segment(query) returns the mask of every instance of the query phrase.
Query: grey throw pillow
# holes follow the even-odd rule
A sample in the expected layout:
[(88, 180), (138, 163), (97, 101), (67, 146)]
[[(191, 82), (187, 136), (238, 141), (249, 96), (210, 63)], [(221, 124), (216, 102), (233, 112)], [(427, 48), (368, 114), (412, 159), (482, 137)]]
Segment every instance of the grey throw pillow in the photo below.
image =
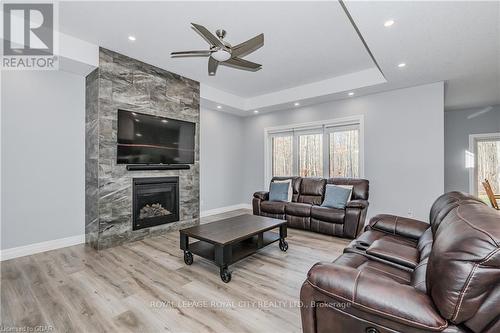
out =
[(290, 183), (282, 183), (272, 182), (270, 185), (269, 197), (269, 201), (278, 201), (287, 202), (288, 200), (288, 195), (289, 191)]
[(324, 200), (321, 206), (331, 208), (344, 209), (347, 203), (350, 199), (352, 191), (352, 188), (348, 188), (341, 186), (327, 184), (326, 187)]
[(279, 183), (287, 183), (289, 184), (288, 191), (288, 197), (287, 201), (290, 202), (292, 201), (293, 197), (292, 180), (290, 179), (286, 179), (288, 180), (275, 180), (272, 182)]

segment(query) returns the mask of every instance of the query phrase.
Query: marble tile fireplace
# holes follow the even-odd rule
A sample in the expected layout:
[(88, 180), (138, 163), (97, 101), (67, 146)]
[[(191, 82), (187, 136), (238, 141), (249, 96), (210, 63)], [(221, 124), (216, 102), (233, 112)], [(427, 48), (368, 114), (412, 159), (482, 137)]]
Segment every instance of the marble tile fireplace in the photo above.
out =
[[(199, 135), (200, 113), (199, 106), (200, 92), (199, 83), (189, 79), (104, 48), (99, 49), (99, 67), (86, 77), (86, 143), (85, 166), (86, 170), (85, 223), (86, 243), (96, 249), (103, 249), (195, 225), (199, 223)], [(177, 168), (156, 169), (150, 168), (134, 169), (129, 165), (117, 163), (118, 110), (123, 110), (195, 123), (195, 139), (194, 162), (183, 169)]]

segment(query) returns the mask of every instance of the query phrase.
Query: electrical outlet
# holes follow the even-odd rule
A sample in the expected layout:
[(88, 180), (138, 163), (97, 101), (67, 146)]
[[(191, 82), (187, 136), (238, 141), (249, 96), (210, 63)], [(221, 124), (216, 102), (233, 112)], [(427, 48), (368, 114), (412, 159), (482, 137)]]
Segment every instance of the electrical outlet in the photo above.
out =
[(407, 214), (407, 216), (411, 218), (412, 216), (413, 218), (413, 212), (411, 208), (409, 208)]

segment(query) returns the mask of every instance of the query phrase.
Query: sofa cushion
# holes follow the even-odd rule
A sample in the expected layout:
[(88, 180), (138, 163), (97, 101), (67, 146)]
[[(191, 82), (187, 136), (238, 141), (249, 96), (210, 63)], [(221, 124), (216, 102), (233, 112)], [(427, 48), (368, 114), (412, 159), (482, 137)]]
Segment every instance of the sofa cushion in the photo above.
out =
[(300, 190), (298, 198), (298, 202), (303, 203), (307, 203), (316, 205), (320, 205), (322, 203), (323, 199), (326, 182), (326, 179), (318, 178), (303, 178), (300, 186)]
[(285, 213), (288, 215), (310, 217), (311, 211), (311, 206), (310, 204), (300, 203), (295, 203), (291, 202), (293, 203), (288, 203), (285, 207)]
[(482, 320), (486, 323), (485, 317), (498, 315), (498, 306), (496, 312), (480, 311), (480, 306), (485, 303), (490, 295), (498, 291), (500, 283), (500, 213), (482, 204), (467, 204), (462, 204), (450, 211), (442, 221), (435, 234), (431, 252), (428, 261), (426, 276), (427, 289), (441, 315), (452, 323), (457, 324), (473, 319)]
[[(310, 270), (306, 281), (303, 286), (314, 288), (322, 296), (315, 299), (307, 299), (301, 298), (304, 304), (310, 303), (320, 299), (325, 303), (332, 304), (339, 302), (347, 302), (351, 304), (342, 311), (364, 322), (364, 324), (345, 327), (339, 331), (346, 332), (366, 332), (374, 331), (366, 328), (373, 325), (366, 322), (382, 323), (382, 332), (441, 332), (448, 326), (446, 320), (441, 317), (434, 306), (430, 297), (411, 286), (403, 284), (374, 272), (366, 272), (334, 263), (317, 263)], [(332, 328), (325, 327), (323, 332), (333, 332)], [(321, 320), (327, 314), (323, 312), (317, 320)], [(333, 315), (330, 310), (327, 315)], [(304, 330), (309, 333), (314, 330)]]
[(369, 194), (369, 181), (365, 179), (347, 178), (330, 178), (327, 180), (327, 184), (342, 185), (349, 185), (353, 186), (352, 200), (368, 200)]
[(434, 203), (431, 208), (429, 221), (430, 221), (432, 232), (435, 234), (440, 224), (443, 220), (452, 210), (460, 205), (467, 204), (485, 204), (481, 200), (463, 192), (453, 191), (444, 194), (437, 199)]
[(319, 220), (333, 223), (342, 224), (344, 223), (345, 210), (338, 209), (318, 206), (312, 206), (311, 209), (311, 217), (312, 217)]
[(275, 214), (285, 214), (285, 207), (287, 203), (286, 202), (266, 201), (262, 201), (261, 204), (261, 211), (268, 213)]

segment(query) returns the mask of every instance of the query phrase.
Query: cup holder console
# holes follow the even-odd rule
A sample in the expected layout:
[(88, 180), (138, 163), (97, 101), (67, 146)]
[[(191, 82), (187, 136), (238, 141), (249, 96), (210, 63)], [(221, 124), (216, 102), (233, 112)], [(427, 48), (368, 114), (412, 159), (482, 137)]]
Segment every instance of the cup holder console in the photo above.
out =
[(369, 248), (370, 244), (365, 242), (360, 241), (356, 242), (355, 247), (355, 248), (362, 251), (365, 251)]

